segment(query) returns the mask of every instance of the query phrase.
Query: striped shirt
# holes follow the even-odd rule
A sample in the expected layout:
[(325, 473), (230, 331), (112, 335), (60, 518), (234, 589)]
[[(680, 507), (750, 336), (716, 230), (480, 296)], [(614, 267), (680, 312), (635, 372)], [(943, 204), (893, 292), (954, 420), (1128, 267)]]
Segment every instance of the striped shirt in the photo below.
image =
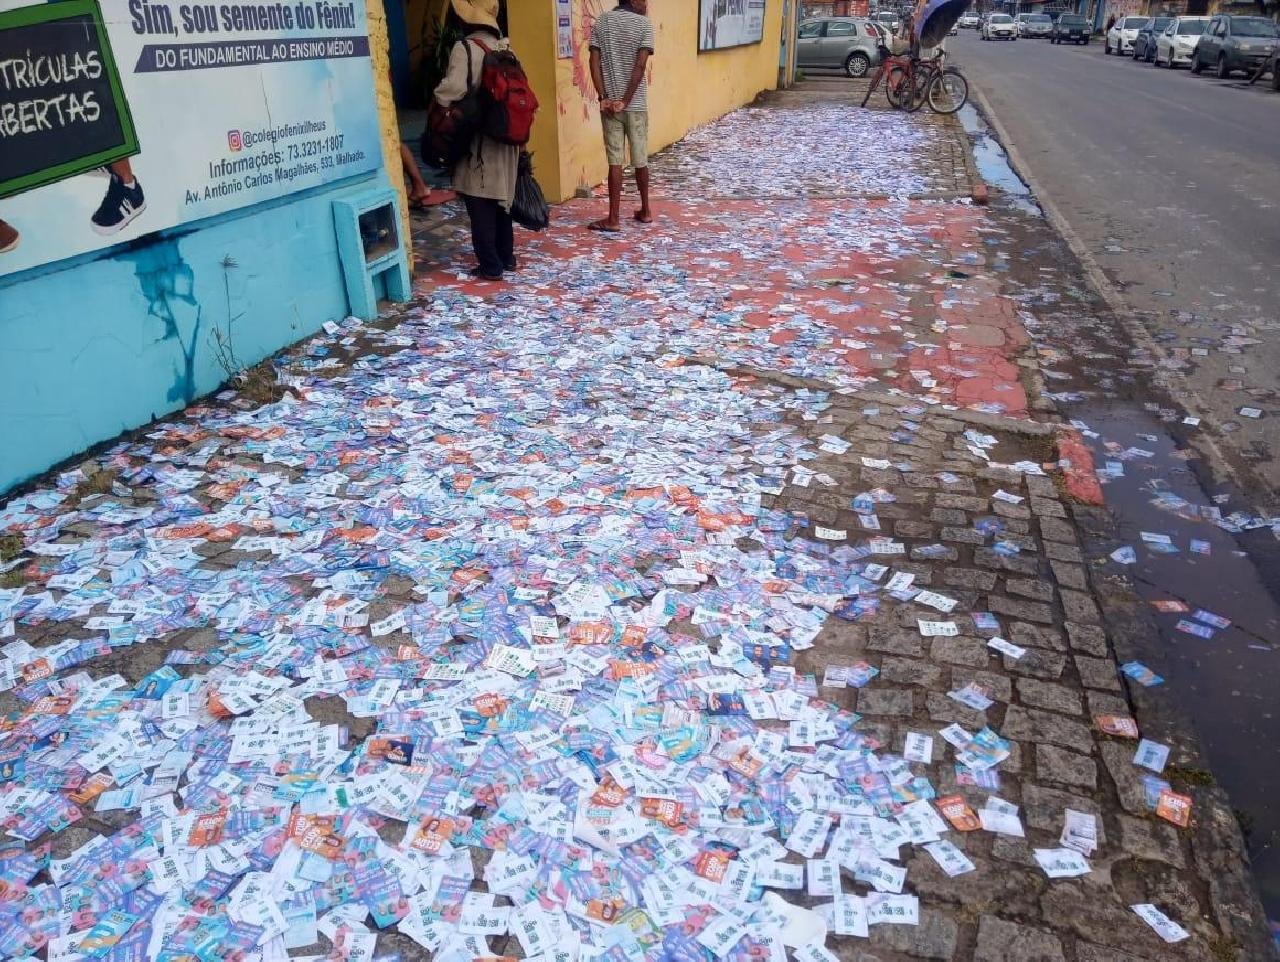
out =
[[(654, 33), (652, 24), (648, 17), (620, 7), (602, 14), (595, 20), (589, 47), (599, 51), (600, 55), (606, 100), (623, 100), (640, 50), (654, 51)], [(647, 111), (647, 77), (640, 82), (627, 109), (631, 111)]]

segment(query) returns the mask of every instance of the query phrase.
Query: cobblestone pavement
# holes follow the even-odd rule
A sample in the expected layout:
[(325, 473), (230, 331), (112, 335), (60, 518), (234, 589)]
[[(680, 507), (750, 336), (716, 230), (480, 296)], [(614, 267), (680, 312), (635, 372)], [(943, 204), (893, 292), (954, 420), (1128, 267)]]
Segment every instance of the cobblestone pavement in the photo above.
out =
[[(859, 134), (833, 153), (751, 155), (755, 110), (724, 122), (726, 151), (666, 157), (658, 224), (605, 239), (582, 229), (600, 201), (566, 204), (548, 234), (522, 242), (516, 283), (473, 283), (456, 222), (438, 224), (414, 305), (377, 325), (343, 324), (279, 359), (284, 401), (229, 395), (162, 423), (0, 508), (6, 567), (0, 618), (10, 681), (0, 812), (17, 845), (0, 855), (6, 884), (39, 912), (0, 909), (0, 948), (17, 957), (51, 939), (72, 960), (73, 934), (110, 923), (126, 935), (113, 960), (167, 937), (174, 952), (232, 958), (348, 950), (350, 958), (471, 959), (482, 952), (454, 929), (478, 933), (515, 903), (521, 937), (494, 936), (486, 950), (547, 960), (587, 939), (600, 959), (661, 958), (782, 958), (779, 930), (846, 931), (871, 912), (868, 938), (831, 934), (825, 944), (839, 959), (1110, 960), (1265, 958), (1265, 941), (1236, 824), (1181, 730), (1116, 672), (1134, 631), (1092, 587), (1077, 528), (1100, 517), (1063, 496), (1055, 429), (1030, 417), (1041, 407), (1032, 348), (1001, 279), (1017, 252), (990, 214), (937, 191), (958, 189), (957, 128), (926, 119), (876, 128), (882, 114), (849, 112)], [(1163, 776), (1193, 807), (1185, 830), (1153, 815), (1131, 741), (1099, 731), (1096, 715), (1135, 716), (1143, 735), (1172, 748)], [(1067, 809), (1098, 820), (1088, 875), (1050, 880), (1034, 852), (1059, 849)], [(822, 91), (776, 97), (771, 122), (783, 129), (831, 113)], [(929, 802), (954, 794), (1006, 832), (948, 829)], [(1130, 907), (1150, 903), (1189, 934), (1168, 945)], [(865, 196), (808, 197), (819, 172), (837, 183), (848, 166)], [(831, 813), (840, 890), (859, 899), (836, 904), (822, 873)], [(717, 172), (760, 170), (761, 192)], [(695, 898), (664, 895), (658, 877), (692, 889)], [(755, 872), (787, 900), (750, 891)], [(918, 906), (919, 924), (893, 924)]]

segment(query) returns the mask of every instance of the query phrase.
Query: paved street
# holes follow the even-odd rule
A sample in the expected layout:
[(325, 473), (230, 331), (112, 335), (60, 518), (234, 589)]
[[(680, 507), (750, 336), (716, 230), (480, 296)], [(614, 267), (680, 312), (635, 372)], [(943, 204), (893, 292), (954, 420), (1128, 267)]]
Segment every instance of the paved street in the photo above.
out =
[[(1086, 47), (1052, 46), (1046, 41), (984, 43), (968, 30), (950, 42), (953, 55), (983, 92), (1029, 169), (1164, 350), (1166, 373), (1178, 378), (1184, 401), (1205, 418), (1206, 428), (1243, 470), (1245, 483), (1257, 493), (1280, 486), (1280, 415), (1280, 336), (1276, 307), (1280, 299), (1280, 133), (1280, 96), (1263, 86), (1239, 90), (1240, 78), (1226, 82), (1104, 56), (1100, 41)], [(1260, 421), (1238, 415), (1245, 405), (1263, 410)], [(1257, 472), (1256, 488), (1248, 473)]]

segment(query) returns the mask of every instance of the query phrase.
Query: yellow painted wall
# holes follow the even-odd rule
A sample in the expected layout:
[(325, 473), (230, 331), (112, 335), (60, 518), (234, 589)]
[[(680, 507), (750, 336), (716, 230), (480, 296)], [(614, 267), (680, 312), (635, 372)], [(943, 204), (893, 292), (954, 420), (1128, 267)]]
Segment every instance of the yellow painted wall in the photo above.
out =
[[(368, 0), (367, 9), (372, 70), (374, 78), (385, 167), (389, 182), (398, 193), (401, 218), (401, 229), (406, 249), (411, 254), (412, 239), (408, 214), (408, 201), (400, 154), (400, 136), (390, 77), (389, 46), (387, 23), (383, 0)], [(414, 263), (411, 255), (408, 263)]]
[[(589, 69), (589, 37), (595, 17), (617, 5), (615, 0), (572, 0), (574, 58), (558, 60), (554, 0), (508, 0), (508, 14), (511, 39), (542, 103), (533, 141), (538, 178), (550, 200), (559, 201), (573, 195), (578, 188), (598, 185), (607, 176), (598, 107)], [(649, 16), (654, 21), (656, 54), (651, 61), (649, 92), (650, 148), (653, 152), (680, 139), (688, 131), (753, 100), (759, 92), (777, 87), (783, 8), (782, 0), (768, 0), (763, 43), (700, 54), (697, 48), (699, 17), (697, 0), (650, 0)]]

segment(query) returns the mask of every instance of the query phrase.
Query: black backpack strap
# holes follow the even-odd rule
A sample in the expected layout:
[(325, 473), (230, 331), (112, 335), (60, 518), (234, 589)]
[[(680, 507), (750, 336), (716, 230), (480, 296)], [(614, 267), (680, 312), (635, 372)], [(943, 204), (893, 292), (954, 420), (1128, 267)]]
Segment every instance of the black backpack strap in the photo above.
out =
[(465, 38), (462, 42), (467, 60), (467, 75), (466, 82), (468, 95), (474, 90), (475, 86), (472, 79), (472, 54), (470, 44)]

